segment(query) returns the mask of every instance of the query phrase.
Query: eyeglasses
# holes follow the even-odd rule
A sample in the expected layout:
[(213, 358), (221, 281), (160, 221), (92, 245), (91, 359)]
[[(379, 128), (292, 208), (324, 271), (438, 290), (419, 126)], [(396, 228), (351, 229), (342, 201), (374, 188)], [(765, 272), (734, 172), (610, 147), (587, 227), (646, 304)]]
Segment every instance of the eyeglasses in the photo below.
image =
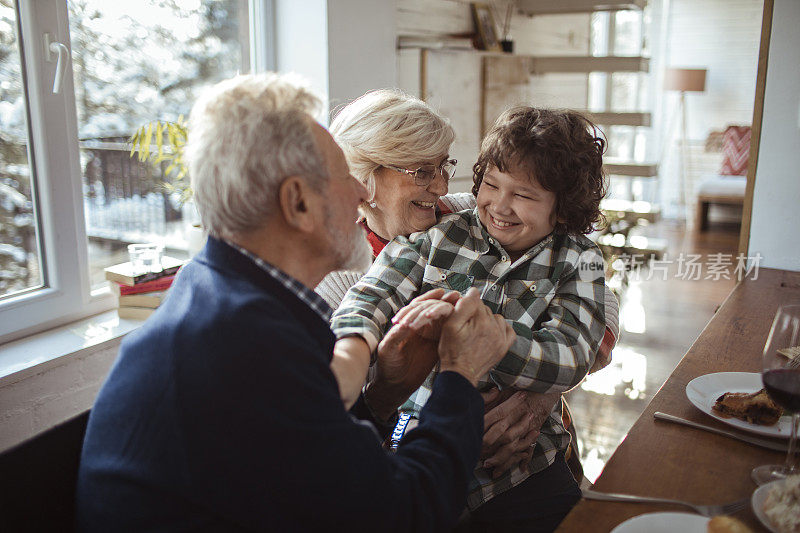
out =
[(453, 176), (457, 161), (454, 159), (444, 160), (439, 166), (431, 164), (423, 165), (415, 170), (411, 170), (388, 165), (384, 165), (386, 168), (407, 174), (413, 177), (416, 185), (422, 187), (427, 187), (434, 179), (438, 170), (446, 182)]

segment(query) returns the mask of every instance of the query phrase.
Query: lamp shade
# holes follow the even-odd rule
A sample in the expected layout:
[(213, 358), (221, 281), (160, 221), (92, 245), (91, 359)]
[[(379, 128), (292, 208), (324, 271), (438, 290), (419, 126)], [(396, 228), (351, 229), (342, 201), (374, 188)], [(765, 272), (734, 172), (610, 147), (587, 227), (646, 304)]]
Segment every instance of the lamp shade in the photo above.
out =
[(672, 90), (686, 92), (703, 92), (705, 88), (706, 74), (708, 70), (704, 69), (667, 68), (665, 72), (664, 85), (664, 90)]

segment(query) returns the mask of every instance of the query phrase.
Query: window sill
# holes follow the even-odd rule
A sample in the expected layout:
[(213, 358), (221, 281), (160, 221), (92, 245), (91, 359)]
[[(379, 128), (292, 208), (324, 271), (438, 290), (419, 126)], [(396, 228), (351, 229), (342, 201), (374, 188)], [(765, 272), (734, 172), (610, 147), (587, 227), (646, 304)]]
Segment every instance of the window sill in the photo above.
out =
[(49, 330), (4, 344), (0, 348), (0, 387), (14, 383), (64, 363), (71, 357), (87, 355), (96, 351), (108, 348), (119, 343), (126, 334), (140, 326), (144, 322), (139, 320), (119, 319), (116, 310), (111, 310)]

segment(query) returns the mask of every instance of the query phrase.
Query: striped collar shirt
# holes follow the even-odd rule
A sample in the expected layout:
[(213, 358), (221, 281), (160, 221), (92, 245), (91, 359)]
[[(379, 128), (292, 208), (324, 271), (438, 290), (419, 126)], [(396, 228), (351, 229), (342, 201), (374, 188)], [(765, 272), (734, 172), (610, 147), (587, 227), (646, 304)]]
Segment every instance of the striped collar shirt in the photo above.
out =
[(325, 300), (315, 292), (293, 277), (274, 266), (247, 250), (232, 242), (225, 240), (224, 242), (250, 259), (260, 268), (276, 280), (288, 290), (296, 296), (320, 316), (324, 321), (329, 322), (332, 314), (332, 310)]

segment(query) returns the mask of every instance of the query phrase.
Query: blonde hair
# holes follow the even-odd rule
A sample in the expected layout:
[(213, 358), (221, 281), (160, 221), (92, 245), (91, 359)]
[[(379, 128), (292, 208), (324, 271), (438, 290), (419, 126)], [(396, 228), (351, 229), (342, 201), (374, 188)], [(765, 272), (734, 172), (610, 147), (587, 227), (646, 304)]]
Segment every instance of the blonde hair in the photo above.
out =
[(366, 93), (339, 110), (330, 127), (330, 132), (343, 150), (352, 174), (367, 188), (370, 199), (375, 195), (375, 172), (384, 165), (408, 167), (436, 158), (448, 153), (456, 135), (448, 120), (440, 115), (428, 104), (399, 90), (393, 89), (382, 89)]
[(224, 236), (258, 228), (275, 209), (277, 188), (285, 178), (292, 175), (303, 175), (313, 187), (321, 189), (327, 181), (324, 158), (316, 144), (312, 130), (313, 117), (321, 111), (322, 102), (307, 86), (306, 82), (297, 75), (264, 74), (239, 76), (219, 83), (204, 93), (194, 106), (190, 116), (186, 155), (195, 201), (204, 226), (212, 236)]

